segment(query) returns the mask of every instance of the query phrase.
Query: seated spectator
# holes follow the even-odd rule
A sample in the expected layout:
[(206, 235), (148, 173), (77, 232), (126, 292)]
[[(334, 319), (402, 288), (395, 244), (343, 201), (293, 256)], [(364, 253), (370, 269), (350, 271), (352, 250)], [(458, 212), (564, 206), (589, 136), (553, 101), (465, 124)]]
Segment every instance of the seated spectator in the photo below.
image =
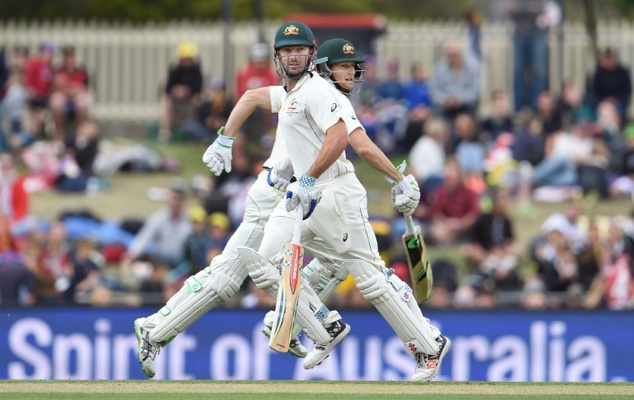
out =
[(404, 87), (400, 80), (399, 69), (399, 64), (397, 60), (393, 59), (388, 61), (386, 68), (386, 78), (378, 83), (376, 87), (376, 102), (373, 107), (376, 111), (379, 146), (386, 152), (400, 152), (406, 149), (398, 149), (398, 144), (403, 138), (406, 131), (409, 111), (404, 98)]
[(425, 303), (426, 306), (433, 308), (445, 309), (453, 307), (453, 295), (457, 288), (458, 284), (458, 273), (456, 265), (448, 259), (436, 259), (431, 262), (431, 266), (433, 271), (434, 283), (432, 296)]
[(558, 111), (554, 97), (549, 91), (542, 91), (537, 98), (537, 108), (535, 116), (540, 122), (542, 126), (542, 131), (546, 138), (547, 137), (562, 130), (562, 123), (561, 116)]
[(448, 135), (448, 127), (445, 121), (439, 118), (431, 118), (425, 123), (422, 136), (416, 141), (409, 154), (409, 163), (417, 180), (426, 191), (433, 190), (436, 186), (442, 182), (442, 178), (445, 161), (445, 149), (447, 145)]
[(412, 148), (414, 144), (419, 138), (425, 122), (430, 117), (432, 109), (432, 105), (429, 85), (424, 67), (419, 63), (414, 63), (411, 67), (411, 80), (403, 86), (403, 99), (407, 105), (409, 113), (407, 126), (404, 137), (398, 143), (400, 149), (407, 150)]
[(510, 133), (514, 131), (513, 127), (513, 123), (508, 96), (503, 90), (494, 90), (491, 94), (491, 113), (481, 122), (481, 130), (484, 142), (490, 146), (497, 138), (501, 133)]
[(209, 215), (207, 219), (207, 224), (208, 230), (207, 239), (205, 243), (205, 266), (210, 264), (212, 259), (216, 256), (220, 254), (226, 245), (231, 235), (231, 222), (229, 218), (225, 213), (216, 211)]
[(78, 64), (76, 59), (75, 48), (71, 46), (66, 46), (62, 48), (62, 63), (60, 67), (55, 70), (54, 79), (53, 91), (50, 98), (50, 106), (55, 126), (55, 137), (59, 140), (63, 140), (72, 136), (65, 128), (66, 121), (72, 117), (79, 125), (87, 116), (90, 102), (90, 98), (88, 84), (89, 80), (87, 70)]
[(453, 121), (456, 116), (461, 113), (466, 113), (475, 114), (479, 100), (480, 90), (479, 76), (475, 67), (465, 60), (462, 47), (456, 40), (448, 40), (444, 46), (444, 56), (435, 64), (431, 80), (431, 96), (435, 107), (440, 115)]
[(0, 214), (8, 220), (10, 225), (11, 231), (14, 232), (21, 230), (28, 222), (27, 216), (29, 212), (30, 196), (26, 189), (24, 177), (18, 172), (14, 162), (14, 156), (10, 153), (0, 153), (0, 196), (3, 200), (0, 203)]
[(455, 128), (456, 138), (454, 150), (455, 157), (463, 173), (463, 178), (466, 185), (477, 194), (481, 194), (487, 189), (483, 177), (484, 163), (486, 150), (484, 145), (480, 142), (478, 129), (475, 119), (471, 114), (463, 113), (457, 116), (455, 120)]
[(10, 222), (6, 216), (0, 214), (0, 304), (4, 306), (27, 305), (34, 305), (36, 298), (35, 294), (36, 288), (36, 281), (32, 270), (27, 267), (25, 260), (15, 239), (10, 229)]
[(178, 58), (178, 64), (169, 67), (167, 82), (164, 93), (161, 99), (161, 114), (160, 123), (159, 140), (164, 141), (169, 141), (173, 131), (181, 129), (184, 122), (194, 116), (200, 104), (200, 95), (202, 91), (203, 81), (201, 66), (198, 60), (198, 49), (197, 45), (191, 42), (181, 42), (177, 47), (176, 51)]
[(614, 48), (608, 47), (601, 52), (588, 92), (591, 97), (591, 105), (596, 109), (599, 103), (607, 98), (611, 98), (615, 99), (618, 105), (619, 114), (625, 118), (630, 103), (632, 92), (632, 82), (629, 69), (622, 65), (619, 59), (617, 52)]
[(56, 46), (49, 42), (41, 44), (38, 53), (27, 62), (25, 69), (25, 85), (27, 93), (27, 102), (29, 110), (29, 131), (41, 138), (44, 134), (44, 115), (49, 106), (49, 100), (53, 88), (54, 76), (54, 70), (52, 60)]
[(625, 140), (625, 150), (623, 157), (621, 168), (618, 171), (619, 177), (612, 182), (610, 189), (610, 194), (614, 197), (634, 198), (634, 124), (630, 124), (624, 129), (623, 136)]
[(587, 239), (587, 235), (583, 228), (581, 227), (579, 219), (582, 212), (579, 202), (573, 199), (569, 199), (566, 203), (563, 212), (550, 215), (543, 223), (541, 227), (542, 232), (547, 233), (555, 230), (561, 232), (566, 239), (572, 246), (576, 253), (579, 251), (586, 245)]
[[(195, 117), (186, 122), (183, 128), (184, 133), (194, 140), (206, 144), (211, 143), (215, 138), (216, 133), (226, 122), (234, 104), (231, 98), (227, 95), (224, 81), (220, 79), (212, 79), (209, 83), (207, 89), (204, 94), (202, 102)], [(254, 145), (259, 145), (259, 143), (254, 143)]]
[(488, 212), (481, 214), (470, 228), (467, 236), (466, 243), (461, 246), (461, 252), (471, 266), (475, 267), (474, 273), (492, 279), (496, 286), (501, 289), (518, 289), (518, 270), (521, 250), (515, 238), (513, 224), (508, 213), (508, 194), (500, 190), (493, 198), (492, 209)]
[(69, 289), (74, 272), (71, 257), (71, 245), (68, 239), (67, 232), (63, 222), (59, 221), (54, 221), (51, 225), (43, 244), (39, 249), (36, 260), (35, 270), (34, 270), (37, 281), (37, 305), (56, 305), (65, 304), (64, 293)]
[(585, 307), (590, 309), (604, 307), (613, 310), (623, 310), (634, 309), (634, 239), (624, 234), (623, 230), (614, 221), (610, 226), (607, 241), (602, 252), (601, 271), (593, 280), (584, 303)]
[(537, 274), (544, 283), (547, 290), (551, 292), (565, 292), (573, 284), (577, 281), (579, 269), (579, 266), (572, 247), (569, 242), (560, 229), (562, 227), (552, 226), (546, 233), (547, 241), (541, 245), (537, 247), (536, 251), (538, 267)]
[(5, 88), (5, 93), (4, 97), (0, 103), (0, 132), (3, 132), (1, 147), (1, 151), (8, 151), (17, 149), (29, 141), (30, 138), (25, 129), (24, 119), (26, 118), (27, 106), (27, 92), (25, 86), (25, 69), (28, 59), (28, 49), (23, 47), (15, 47), (10, 60), (10, 73)]
[(565, 80), (562, 84), (559, 98), (557, 102), (557, 110), (562, 119), (563, 130), (569, 130), (574, 119), (574, 115), (579, 112), (583, 104), (583, 96), (578, 86), (571, 80)]
[(209, 238), (208, 232), (206, 228), (207, 213), (203, 207), (199, 206), (195, 206), (188, 210), (188, 215), (191, 221), (192, 226), (192, 230), (190, 234), (187, 238), (184, 245), (183, 267), (178, 266), (184, 274), (193, 275), (206, 267), (209, 263), (206, 256), (206, 244)]
[(88, 184), (93, 175), (93, 165), (98, 154), (99, 140), (99, 127), (96, 121), (89, 119), (85, 119), (78, 125), (76, 134), (71, 138), (66, 139), (65, 152), (62, 157), (61, 168), (61, 173), (57, 181), (56, 186), (58, 190), (66, 192), (85, 192), (88, 188)]
[(462, 173), (458, 164), (455, 160), (451, 160), (446, 164), (443, 183), (430, 195), (430, 202), (432, 223), (430, 230), (432, 242), (439, 245), (456, 243), (463, 240), (465, 234), (475, 221), (480, 212), (478, 201), (476, 194), (467, 188), (462, 178)]
[(141, 229), (128, 247), (127, 253), (122, 262), (122, 267), (124, 271), (128, 270), (131, 262), (145, 254), (150, 254), (169, 264), (174, 269), (183, 259), (184, 244), (192, 229), (191, 223), (184, 209), (185, 195), (185, 186), (179, 182), (175, 182), (170, 190), (167, 207), (161, 209), (155, 212), (147, 218)]
[(63, 294), (68, 303), (73, 303), (78, 302), (77, 297), (89, 298), (92, 291), (99, 286), (101, 278), (101, 269), (104, 264), (104, 258), (96, 249), (96, 240), (89, 238), (80, 238), (75, 241), (71, 255), (71, 260), (73, 267), (73, 272), (70, 278), (69, 286)]

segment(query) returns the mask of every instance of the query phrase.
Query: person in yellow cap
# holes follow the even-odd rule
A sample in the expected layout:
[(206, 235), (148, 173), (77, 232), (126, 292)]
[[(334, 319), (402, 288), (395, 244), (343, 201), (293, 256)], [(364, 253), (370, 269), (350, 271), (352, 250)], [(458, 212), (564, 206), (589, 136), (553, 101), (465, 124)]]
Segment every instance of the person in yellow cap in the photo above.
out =
[(162, 141), (169, 141), (173, 132), (179, 129), (185, 121), (194, 116), (200, 103), (200, 97), (203, 86), (203, 79), (201, 67), (198, 58), (199, 52), (198, 47), (194, 42), (185, 41), (178, 44), (176, 51), (178, 63), (169, 67), (165, 91), (161, 99), (160, 116), (160, 129), (158, 139)]

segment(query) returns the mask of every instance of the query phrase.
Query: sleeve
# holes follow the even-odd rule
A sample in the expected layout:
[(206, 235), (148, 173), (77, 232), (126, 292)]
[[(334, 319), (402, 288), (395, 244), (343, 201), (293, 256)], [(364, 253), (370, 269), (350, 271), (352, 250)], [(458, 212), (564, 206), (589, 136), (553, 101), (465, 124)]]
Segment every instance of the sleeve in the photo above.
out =
[(355, 130), (359, 128), (363, 129), (365, 132), (365, 129), (359, 120), (353, 107), (348, 98), (341, 94), (339, 101), (342, 108), (343, 119), (346, 125), (349, 135)]
[(336, 93), (338, 93), (335, 88), (319, 77), (315, 77), (311, 79), (309, 88), (310, 92), (306, 95), (305, 100), (308, 111), (321, 131), (325, 132), (340, 120), (344, 120), (343, 111), (340, 102), (337, 98)]
[(165, 94), (169, 94), (171, 90), (176, 83), (176, 72), (175, 68), (170, 67), (168, 71), (168, 78), (165, 89)]
[(270, 86), (269, 88), (271, 104), (271, 109), (272, 113), (279, 113), (282, 106), (282, 103), (284, 99), (285, 91), (282, 86)]
[(193, 79), (192, 86), (192, 91), (194, 94), (198, 94), (202, 93), (203, 83), (203, 78), (202, 71), (200, 65), (197, 65)]

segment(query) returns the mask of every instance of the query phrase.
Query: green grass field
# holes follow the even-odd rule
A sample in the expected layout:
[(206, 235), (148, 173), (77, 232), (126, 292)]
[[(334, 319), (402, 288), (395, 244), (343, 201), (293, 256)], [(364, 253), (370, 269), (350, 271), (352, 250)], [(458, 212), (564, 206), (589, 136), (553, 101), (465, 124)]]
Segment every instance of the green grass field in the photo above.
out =
[(307, 400), (320, 399), (348, 400), (353, 399), (405, 399), (420, 398), (445, 400), (480, 399), (533, 399), (538, 400), (575, 399), (634, 399), (634, 384), (624, 383), (506, 383), (464, 382), (435, 382), (424, 384), (403, 382), (301, 381), (0, 381), (0, 399), (19, 399), (23, 400), (38, 399), (132, 399), (136, 400), (165, 399), (174, 400), (198, 398), (232, 400), (261, 399), (303, 399)]

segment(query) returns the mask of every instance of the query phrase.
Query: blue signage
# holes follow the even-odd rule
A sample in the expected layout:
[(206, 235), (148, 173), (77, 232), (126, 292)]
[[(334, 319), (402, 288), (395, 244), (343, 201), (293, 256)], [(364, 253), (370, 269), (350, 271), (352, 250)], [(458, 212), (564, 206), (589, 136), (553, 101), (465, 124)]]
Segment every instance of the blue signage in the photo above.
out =
[[(452, 347), (444, 361), (438, 379), (462, 381), (634, 381), (634, 341), (634, 314), (625, 312), (605, 312), (429, 311), (425, 315), (452, 340)], [(268, 340), (261, 332), (264, 310), (230, 310), (220, 309), (208, 313), (162, 350), (157, 359), (157, 379), (270, 380), (408, 380), (416, 365), (399, 339), (376, 311), (345, 310), (342, 314), (352, 328), (351, 333), (322, 365), (308, 371), (303, 369), (301, 359), (268, 350)], [(0, 379), (144, 379), (135, 355), (137, 344), (133, 331), (133, 319), (153, 313), (153, 309), (47, 308), (1, 308), (0, 316)], [(304, 345), (312, 349), (311, 341), (303, 336)]]

